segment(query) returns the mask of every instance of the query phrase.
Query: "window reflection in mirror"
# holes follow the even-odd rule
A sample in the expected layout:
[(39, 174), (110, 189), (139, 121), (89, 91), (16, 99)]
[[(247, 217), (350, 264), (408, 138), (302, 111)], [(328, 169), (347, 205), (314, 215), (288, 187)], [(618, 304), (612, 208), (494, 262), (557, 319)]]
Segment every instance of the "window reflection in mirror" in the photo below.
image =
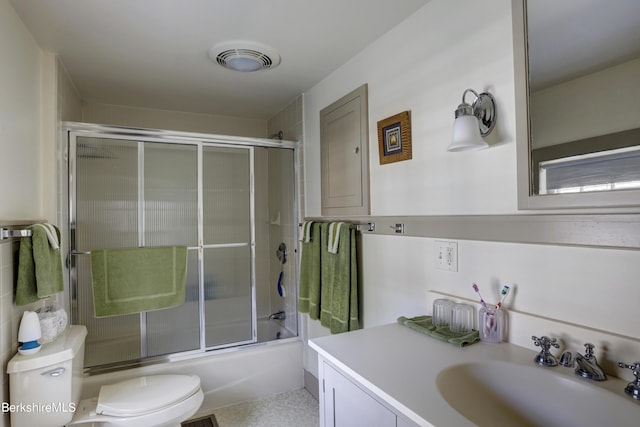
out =
[(551, 194), (636, 189), (640, 186), (640, 0), (529, 0), (526, 4), (529, 79), (529, 107), (532, 184), (533, 194)]
[(539, 194), (561, 194), (600, 191), (635, 189), (640, 188), (640, 146), (602, 151), (581, 155), (564, 157), (540, 162), (538, 166), (539, 176)]

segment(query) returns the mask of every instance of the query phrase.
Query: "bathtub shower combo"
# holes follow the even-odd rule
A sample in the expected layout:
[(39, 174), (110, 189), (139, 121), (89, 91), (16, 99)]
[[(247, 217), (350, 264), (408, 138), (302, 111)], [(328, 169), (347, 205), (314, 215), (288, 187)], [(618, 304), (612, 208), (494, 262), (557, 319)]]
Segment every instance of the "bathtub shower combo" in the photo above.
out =
[[(295, 171), (295, 142), (70, 123), (65, 123), (64, 135), (68, 142), (68, 215), (71, 322), (87, 326), (85, 366), (95, 373), (111, 369), (197, 355), (211, 350), (226, 349), (297, 336), (296, 295), (296, 265), (294, 252), (285, 248), (296, 248)], [(91, 250), (174, 245), (188, 246), (185, 304), (162, 310), (100, 318), (94, 317), (90, 259)]]

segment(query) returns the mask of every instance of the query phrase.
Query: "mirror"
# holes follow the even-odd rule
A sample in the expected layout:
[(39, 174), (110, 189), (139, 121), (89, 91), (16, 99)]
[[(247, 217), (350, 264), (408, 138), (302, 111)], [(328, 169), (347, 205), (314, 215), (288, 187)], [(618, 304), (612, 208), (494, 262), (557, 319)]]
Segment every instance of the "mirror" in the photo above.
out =
[(514, 24), (514, 52), (516, 83), (519, 205), (520, 209), (640, 206), (640, 2), (636, 0), (529, 0), (512, 0)]

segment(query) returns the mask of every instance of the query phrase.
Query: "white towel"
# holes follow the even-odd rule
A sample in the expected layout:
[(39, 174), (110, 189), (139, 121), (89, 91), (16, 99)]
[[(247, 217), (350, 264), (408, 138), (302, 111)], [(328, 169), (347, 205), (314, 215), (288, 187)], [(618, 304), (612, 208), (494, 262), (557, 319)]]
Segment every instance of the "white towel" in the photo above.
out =
[(301, 236), (300, 241), (306, 243), (307, 243), (311, 242), (313, 238), (312, 233), (312, 225), (315, 221), (305, 221), (302, 226)]
[(343, 222), (333, 222), (329, 224), (328, 247), (328, 252), (335, 254), (339, 253), (338, 252), (340, 236), (340, 230), (343, 225), (347, 225)]

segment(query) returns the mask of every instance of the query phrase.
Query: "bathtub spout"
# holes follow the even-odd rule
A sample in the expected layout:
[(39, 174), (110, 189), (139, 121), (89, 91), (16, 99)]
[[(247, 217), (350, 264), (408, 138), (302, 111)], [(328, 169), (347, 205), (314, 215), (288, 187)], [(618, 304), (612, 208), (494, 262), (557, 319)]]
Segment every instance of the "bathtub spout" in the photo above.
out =
[(269, 316), (269, 320), (282, 320), (286, 319), (286, 313), (282, 310), (272, 314)]

